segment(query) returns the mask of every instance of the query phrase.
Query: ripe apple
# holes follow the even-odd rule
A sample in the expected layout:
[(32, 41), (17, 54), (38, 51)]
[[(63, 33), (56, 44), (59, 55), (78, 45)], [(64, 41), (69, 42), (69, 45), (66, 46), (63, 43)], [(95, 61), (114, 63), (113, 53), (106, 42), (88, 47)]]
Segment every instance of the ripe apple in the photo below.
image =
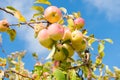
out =
[(66, 55), (64, 53), (62, 49), (62, 45), (60, 43), (59, 45), (58, 43), (57, 48), (54, 54), (53, 59), (56, 61), (63, 61), (66, 57)]
[(44, 14), (45, 18), (48, 22), (53, 23), (58, 22), (62, 17), (62, 13), (60, 9), (55, 6), (49, 6), (49, 7), (45, 9)]
[(72, 32), (72, 35), (71, 40), (73, 48), (77, 51), (78, 51), (82, 50), (80, 49), (81, 47), (81, 45), (84, 39), (83, 36), (82, 32), (81, 32), (77, 30), (76, 30)]
[(1, 20), (0, 23), (0, 32), (6, 32), (9, 28), (9, 24), (7, 20), (5, 19), (3, 20)]
[(82, 29), (85, 23), (84, 19), (80, 17), (78, 18), (77, 18), (74, 20), (75, 28), (78, 30)]
[(64, 34), (62, 40), (65, 41), (71, 39), (71, 35), (72, 33), (69, 28), (64, 28)]
[(71, 45), (70, 45), (66, 43), (64, 43), (63, 45), (63, 49), (64, 47), (68, 52), (68, 57), (72, 57), (74, 53), (74, 51)]
[(63, 26), (57, 23), (55, 23), (51, 24), (48, 28), (48, 31), (51, 39), (56, 40), (54, 41), (61, 40), (64, 34), (64, 30)]
[(51, 49), (54, 41), (49, 37), (48, 30), (46, 29), (44, 29), (40, 31), (38, 35), (38, 39), (41, 45), (49, 49)]

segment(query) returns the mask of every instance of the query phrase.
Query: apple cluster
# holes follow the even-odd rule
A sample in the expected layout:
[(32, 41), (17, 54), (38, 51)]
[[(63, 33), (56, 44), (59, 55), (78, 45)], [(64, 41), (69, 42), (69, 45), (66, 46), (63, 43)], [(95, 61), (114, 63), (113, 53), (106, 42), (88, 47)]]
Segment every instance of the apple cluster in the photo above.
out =
[(72, 57), (75, 51), (79, 52), (79, 51), (81, 52), (85, 50), (87, 46), (86, 47), (86, 42), (84, 38), (84, 36), (80, 30), (82, 29), (85, 23), (84, 24), (84, 19), (80, 17), (76, 18), (73, 19), (74, 25), (74, 30), (72, 30), (68, 27), (67, 27), (64, 25), (58, 23), (63, 17), (62, 11), (58, 8), (55, 6), (49, 6), (49, 7), (45, 9), (44, 14), (44, 16), (45, 20), (50, 24), (46, 26), (48, 27), (44, 27), (43, 23), (39, 24), (40, 25), (35, 26), (35, 32), (38, 33), (37, 38), (42, 46), (46, 47), (44, 48), (52, 49), (53, 46), (55, 46), (55, 51), (53, 57), (52, 55), (53, 60), (62, 61), (66, 60), (68, 57)]

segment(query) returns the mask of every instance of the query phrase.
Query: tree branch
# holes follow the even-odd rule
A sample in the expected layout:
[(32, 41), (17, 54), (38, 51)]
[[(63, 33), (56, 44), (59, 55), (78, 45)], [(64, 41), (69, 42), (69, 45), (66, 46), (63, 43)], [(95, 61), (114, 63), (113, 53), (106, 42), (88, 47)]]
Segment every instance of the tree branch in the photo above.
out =
[(11, 72), (19, 75), (23, 77), (28, 78), (31, 80), (35, 80), (34, 79), (28, 76), (21, 74), (20, 73), (13, 70), (8, 70), (4, 72), (7, 73)]
[(1, 10), (14, 16), (14, 14), (8, 11), (3, 8), (0, 7), (0, 11)]
[(29, 22), (19, 23), (8, 25), (11, 26), (16, 26), (23, 25), (27, 25), (34, 29), (35, 28), (31, 25), (34, 24), (45, 23), (49, 23), (45, 21), (40, 21), (38, 22)]

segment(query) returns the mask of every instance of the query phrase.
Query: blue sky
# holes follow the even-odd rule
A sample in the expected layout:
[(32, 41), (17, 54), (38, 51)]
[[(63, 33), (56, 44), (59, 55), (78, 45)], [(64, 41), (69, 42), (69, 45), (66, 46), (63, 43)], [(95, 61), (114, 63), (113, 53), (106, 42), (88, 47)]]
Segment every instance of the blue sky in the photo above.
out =
[[(107, 38), (111, 38), (114, 42), (114, 44), (108, 44), (108, 42), (105, 46), (105, 56), (102, 62), (110, 66), (111, 69), (114, 66), (118, 66), (120, 69), (120, 50), (119, 52), (120, 48), (120, 26), (120, 0), (115, 0), (117, 1), (111, 0), (49, 0), (53, 3), (51, 4), (60, 7), (65, 7), (68, 11), (69, 14), (73, 12), (75, 12), (80, 11), (82, 16), (85, 20), (85, 27), (88, 31), (88, 34), (95, 34), (95, 37), (102, 39)], [(26, 26), (22, 26), (19, 28), (18, 28), (14, 26), (11, 28), (15, 28), (17, 31), (17, 36), (14, 42), (10, 42), (9, 37), (6, 33), (1, 33), (2, 35), (3, 41), (3, 45), (2, 45), (5, 50), (7, 54), (10, 54), (11, 52), (20, 51), (26, 50), (28, 52), (23, 60), (25, 63), (25, 67), (31, 70), (32, 70), (33, 66), (32, 66), (35, 62), (36, 61), (32, 58), (31, 53), (36, 52), (38, 53), (40, 58), (43, 57), (45, 58), (48, 55), (49, 51), (41, 46), (35, 38), (34, 40), (33, 32), (34, 31), (30, 28)], [(0, 7), (2, 7), (9, 6), (9, 5), (13, 6), (17, 9), (21, 11), (24, 16), (29, 20), (34, 12), (35, 11), (30, 10), (30, 8), (33, 4), (34, 0), (0, 0)], [(8, 14), (3, 13), (5, 12), (0, 11), (0, 20), (4, 19), (5, 17), (11, 24), (13, 23), (17, 23), (16, 19), (10, 15)], [(1, 48), (0, 50), (0, 57), (5, 57), (5, 54), (1, 52)], [(93, 50), (93, 54), (97, 53), (96, 51), (94, 52)], [(97, 47), (94, 48), (97, 49)], [(94, 55), (93, 57), (95, 57)]]

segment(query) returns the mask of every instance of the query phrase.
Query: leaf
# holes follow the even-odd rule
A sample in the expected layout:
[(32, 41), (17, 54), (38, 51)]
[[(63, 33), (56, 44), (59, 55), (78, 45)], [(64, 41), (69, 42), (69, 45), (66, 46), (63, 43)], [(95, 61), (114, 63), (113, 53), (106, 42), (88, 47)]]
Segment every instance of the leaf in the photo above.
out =
[(2, 67), (6, 66), (6, 61), (7, 63), (6, 59), (2, 58), (0, 58), (0, 66), (2, 66)]
[(19, 21), (20, 22), (26, 22), (26, 20), (22, 14), (21, 15), (20, 11), (16, 11), (15, 10), (14, 15)]
[(69, 54), (69, 53), (67, 49), (66, 48), (62, 48), (62, 50), (64, 53), (67, 58)]
[(103, 39), (106, 41), (112, 44), (113, 44), (113, 41), (111, 39), (107, 38), (108, 39)]
[(62, 7), (60, 7), (61, 12), (62, 10), (66, 15), (67, 11), (66, 8)]
[(74, 69), (73, 68), (70, 72), (70, 77), (71, 79), (69, 80), (76, 80), (76, 73)]
[(56, 79), (57, 80), (66, 80), (65, 77), (64, 73), (60, 70), (58, 69), (56, 69), (53, 74)]
[(38, 3), (50, 5), (52, 4), (47, 0), (36, 0), (35, 4), (36, 3)]
[(34, 15), (33, 13), (33, 18), (43, 15), (40, 13), (35, 13)]
[(104, 51), (104, 44), (103, 43), (99, 43), (98, 48), (98, 52), (100, 53)]
[(118, 67), (114, 66), (113, 69), (114, 67), (114, 71), (117, 77), (118, 75), (120, 78), (120, 69)]
[(88, 45), (91, 46), (94, 41), (95, 43), (95, 38), (90, 38), (88, 41)]
[(41, 6), (32, 6), (31, 10), (32, 8), (32, 10), (36, 10), (40, 12), (41, 13), (45, 12), (44, 11), (44, 8)]
[(68, 23), (68, 27), (71, 29), (69, 30), (74, 30), (74, 24), (73, 19), (68, 19), (67, 21)]
[(4, 9), (7, 10), (9, 12), (13, 13), (18, 10), (15, 9), (15, 8), (11, 6), (8, 6)]
[(52, 58), (54, 54), (56, 49), (54, 44), (53, 47), (51, 51), (47, 57), (46, 59), (51, 59)]
[(14, 29), (10, 29), (6, 32), (9, 34), (11, 42), (12, 40), (13, 42), (16, 37), (16, 31)]
[(109, 68), (107, 64), (105, 68), (106, 68), (106, 73), (110, 75), (111, 76), (113, 76), (113, 74)]
[(35, 51), (33, 54), (32, 52), (32, 56), (37, 60), (38, 60), (38, 55)]
[(98, 65), (102, 63), (102, 59), (101, 58), (97, 58), (95, 63)]
[(102, 58), (106, 55), (104, 54), (106, 53), (102, 52), (98, 54), (100, 55), (100, 57)]
[(86, 29), (83, 29), (82, 32), (85, 36), (88, 32)]
[(60, 24), (64, 24), (64, 20), (62, 19), (57, 22)]
[(11, 6), (8, 6), (4, 9), (7, 10), (9, 12), (13, 13), (14, 16), (21, 22), (26, 22), (26, 19), (24, 17), (20, 12), (20, 11)]
[(76, 12), (76, 14), (74, 11), (73, 15), (75, 18), (79, 18), (81, 16), (80, 12)]

